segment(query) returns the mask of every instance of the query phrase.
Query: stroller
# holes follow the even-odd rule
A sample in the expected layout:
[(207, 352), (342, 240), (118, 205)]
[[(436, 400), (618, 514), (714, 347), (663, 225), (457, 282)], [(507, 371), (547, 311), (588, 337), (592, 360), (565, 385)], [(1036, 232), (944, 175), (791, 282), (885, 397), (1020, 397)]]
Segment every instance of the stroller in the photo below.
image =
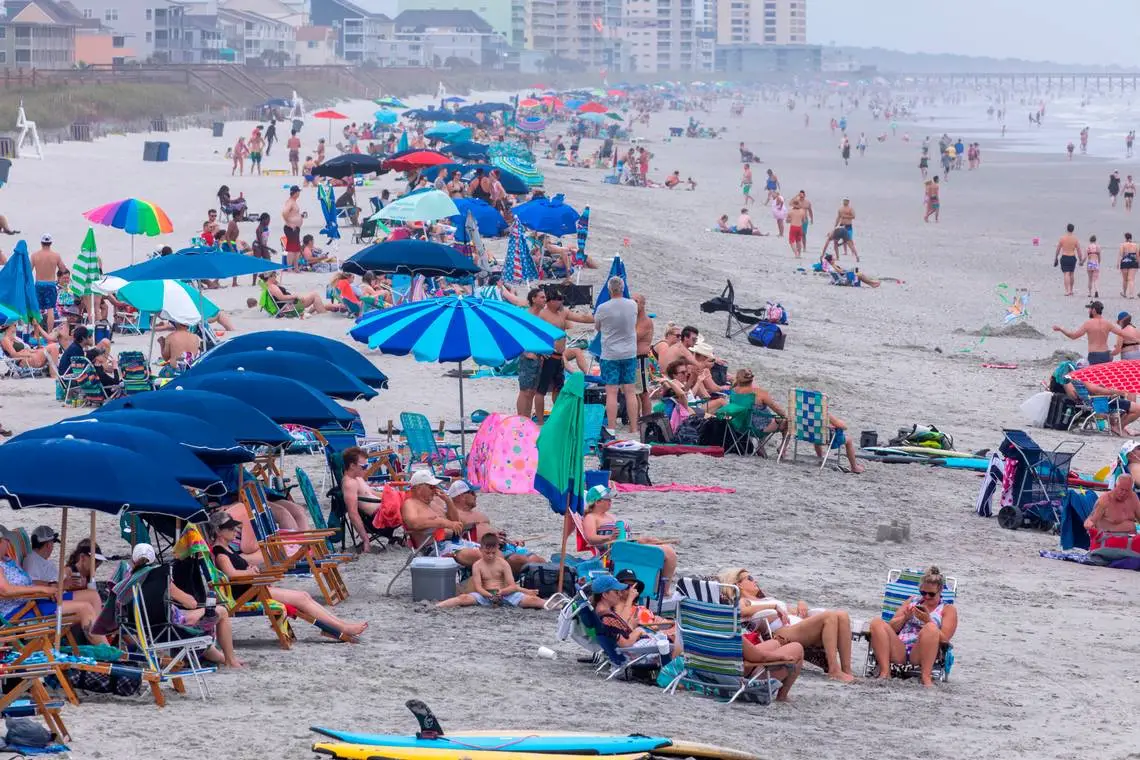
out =
[(1015, 468), (1012, 479), (1007, 475), (1006, 480), (1011, 482), (1009, 494), (1011, 503), (1001, 507), (997, 515), (999, 526), (1008, 529), (1031, 528), (1043, 531), (1057, 531), (1061, 523), (1061, 511), (1068, 484), (1068, 477), (1073, 459), (1085, 444), (1073, 441), (1063, 441), (1052, 451), (1045, 451), (1022, 430), (1005, 429), (1005, 439), (998, 449)]
[(767, 308), (750, 308), (737, 306), (735, 302), (735, 291), (732, 282), (728, 280), (725, 287), (720, 295), (701, 304), (701, 310), (706, 313), (727, 312), (727, 319), (725, 337), (730, 339), (737, 335), (746, 334), (759, 322), (767, 319)]

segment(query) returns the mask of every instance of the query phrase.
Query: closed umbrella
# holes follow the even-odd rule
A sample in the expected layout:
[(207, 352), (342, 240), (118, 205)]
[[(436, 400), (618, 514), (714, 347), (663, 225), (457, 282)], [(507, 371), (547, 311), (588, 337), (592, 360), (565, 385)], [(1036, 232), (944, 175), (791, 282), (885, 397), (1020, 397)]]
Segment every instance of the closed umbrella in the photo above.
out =
[(513, 211), (514, 215), (526, 228), (556, 236), (561, 236), (576, 233), (579, 213), (570, 206), (564, 203), (564, 196), (559, 194), (551, 198), (538, 198), (519, 205)]
[(78, 420), (88, 419), (145, 428), (162, 434), (177, 441), (208, 465), (229, 465), (253, 461), (255, 457), (252, 451), (215, 427), (193, 416), (175, 412), (123, 408), (107, 410), (102, 409), (71, 419)]
[(328, 237), (329, 241), (340, 240), (340, 235), (338, 221), (338, 213), (332, 187), (326, 184), (321, 184), (318, 188), (318, 199), (320, 204), (325, 225), (320, 232)]
[(250, 371), (227, 371), (197, 375), (183, 374), (170, 381), (158, 392), (172, 392), (180, 388), (215, 392), (236, 398), (258, 409), (279, 424), (296, 424), (315, 428), (335, 424), (347, 427), (356, 419), (352, 414), (309, 385), (289, 378)]
[(577, 244), (578, 251), (575, 255), (576, 262), (580, 264), (585, 263), (587, 256), (587, 252), (586, 248), (589, 234), (589, 227), (590, 209), (588, 205), (583, 209), (576, 224)]
[(530, 249), (522, 223), (516, 215), (510, 231), (502, 272), (502, 279), (508, 283), (537, 281), (539, 277), (536, 265)]
[(580, 514), (584, 511), (585, 474), (584, 469), (584, 374), (572, 373), (568, 378), (539, 434), (537, 442), (538, 460), (534, 485), (536, 491), (546, 497), (553, 512), (563, 515), (562, 548), (560, 554), (558, 588), (561, 589), (567, 539), (570, 533), (570, 511)]
[(181, 280), (200, 280), (221, 279), (282, 269), (282, 265), (263, 259), (236, 253), (221, 252), (214, 249), (200, 248), (190, 248), (114, 271), (108, 274), (127, 281), (168, 279)]
[(93, 228), (89, 227), (76, 260), (71, 271), (70, 292), (77, 299), (92, 298), (91, 314), (94, 314), (94, 298), (96, 292), (93, 286), (101, 276), (100, 266), (96, 246)]
[(552, 354), (556, 341), (564, 337), (565, 333), (523, 309), (503, 302), (474, 297), (449, 296), (405, 304), (367, 316), (349, 330), (349, 336), (381, 352), (399, 355), (413, 354), (420, 362), (459, 362), (461, 445), (464, 452), (466, 427), (463, 397), (462, 363), (470, 359), (487, 366), (499, 366), (525, 353)]
[(320, 335), (291, 330), (265, 330), (231, 337), (210, 351), (210, 356), (217, 356), (229, 353), (253, 350), (284, 350), (326, 359), (374, 388), (388, 388), (388, 378), (365, 356), (350, 345)]
[(541, 187), (544, 183), (544, 176), (533, 164), (517, 157), (504, 156), (493, 156), (490, 163), (501, 170), (509, 172), (521, 179), (530, 187)]
[(438, 190), (432, 189), (409, 194), (389, 203), (370, 218), (376, 220), (383, 220), (432, 222), (455, 215), (459, 212), (455, 203), (448, 194)]
[(260, 351), (255, 350), (215, 356), (208, 354), (189, 368), (179, 379), (201, 375), (235, 371), (257, 372), (300, 381), (331, 397), (347, 400), (370, 399), (377, 395), (377, 391), (327, 360), (289, 351)]
[(42, 317), (37, 296), (34, 277), (25, 241), (20, 240), (16, 244), (10, 259), (0, 270), (0, 308), (4, 309), (7, 321), (22, 321), (30, 324), (41, 321)]
[(134, 235), (156, 236), (173, 232), (173, 225), (167, 214), (154, 203), (136, 198), (129, 198), (100, 206), (83, 213), (83, 217), (92, 222), (122, 230), (131, 236), (131, 263), (134, 259)]
[(428, 277), (449, 277), (456, 278), (479, 273), (479, 268), (471, 260), (450, 246), (427, 241), (406, 239), (375, 244), (362, 250), (344, 262), (341, 267), (343, 271), (363, 276), (367, 272), (394, 274), (422, 275)]
[[(276, 447), (292, 442), (292, 436), (259, 410), (243, 402), (226, 395), (203, 391), (182, 389), (175, 393), (161, 393), (153, 391), (121, 397), (106, 402), (100, 410), (107, 412), (123, 409), (156, 412), (169, 412), (194, 418), (214, 427), (219, 432), (240, 443)], [(202, 361), (208, 357), (221, 358), (213, 350)]]
[[(606, 278), (607, 283), (612, 277), (619, 277), (623, 282), (623, 296), (629, 299), (630, 293), (626, 269), (620, 255), (614, 257), (609, 273)], [(596, 356), (601, 356), (602, 347), (601, 340), (601, 333), (597, 332), (591, 341), (589, 348), (590, 352)], [(607, 287), (602, 287), (597, 295), (594, 306), (594, 310), (610, 300), (610, 295)]]
[(448, 220), (456, 227), (456, 240), (468, 243), (465, 231), (465, 223), (469, 214), (474, 218), (480, 235), (488, 237), (498, 237), (504, 234), (508, 226), (503, 216), (498, 210), (482, 199), (468, 198), (460, 198), (453, 201), (459, 212)]

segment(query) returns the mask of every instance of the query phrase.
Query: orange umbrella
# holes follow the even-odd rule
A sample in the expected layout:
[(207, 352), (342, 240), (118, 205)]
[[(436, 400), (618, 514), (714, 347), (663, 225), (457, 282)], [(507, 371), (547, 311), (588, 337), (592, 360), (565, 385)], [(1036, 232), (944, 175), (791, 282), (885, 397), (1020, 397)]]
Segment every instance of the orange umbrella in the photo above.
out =
[(597, 102), (592, 101), (582, 105), (578, 109), (579, 112), (584, 113), (606, 113), (609, 109), (603, 105)]
[(349, 117), (337, 111), (329, 109), (330, 110), (324, 110), (311, 114), (314, 118), (329, 119), (329, 132), (328, 141), (331, 145), (331, 120), (347, 120)]

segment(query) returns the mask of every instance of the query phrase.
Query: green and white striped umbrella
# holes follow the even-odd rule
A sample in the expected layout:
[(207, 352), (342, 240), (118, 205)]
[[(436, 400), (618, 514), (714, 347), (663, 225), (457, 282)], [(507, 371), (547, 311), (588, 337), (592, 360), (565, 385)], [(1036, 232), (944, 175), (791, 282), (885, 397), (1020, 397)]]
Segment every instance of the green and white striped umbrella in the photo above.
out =
[(494, 166), (516, 175), (531, 187), (541, 187), (544, 182), (544, 176), (533, 164), (517, 157), (503, 156), (493, 156), (490, 162)]
[(102, 277), (100, 269), (93, 229), (89, 227), (79, 254), (71, 271), (71, 281), (69, 290), (75, 297), (80, 298), (91, 296), (95, 294), (92, 286)]

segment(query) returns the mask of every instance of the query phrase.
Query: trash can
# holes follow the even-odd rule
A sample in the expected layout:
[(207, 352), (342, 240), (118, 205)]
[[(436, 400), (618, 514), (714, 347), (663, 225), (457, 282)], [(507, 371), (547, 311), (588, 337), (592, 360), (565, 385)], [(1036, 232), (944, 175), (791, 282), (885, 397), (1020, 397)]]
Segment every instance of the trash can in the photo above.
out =
[(0, 187), (1, 187), (7, 184), (12, 163), (8, 158), (0, 158)]
[(170, 143), (164, 141), (156, 143), (158, 147), (156, 161), (163, 162), (168, 161)]
[(143, 161), (158, 161), (158, 148), (159, 144), (158, 142), (146, 141), (144, 145)]
[(303, 120), (299, 119), (292, 119), (292, 130), (300, 133), (303, 126)]
[(456, 578), (459, 564), (449, 557), (417, 557), (412, 562), (410, 568), (413, 601), (429, 600), (438, 601), (454, 597), (456, 593)]
[(213, 137), (223, 137), (224, 127), (224, 122), (213, 122), (212, 129)]

